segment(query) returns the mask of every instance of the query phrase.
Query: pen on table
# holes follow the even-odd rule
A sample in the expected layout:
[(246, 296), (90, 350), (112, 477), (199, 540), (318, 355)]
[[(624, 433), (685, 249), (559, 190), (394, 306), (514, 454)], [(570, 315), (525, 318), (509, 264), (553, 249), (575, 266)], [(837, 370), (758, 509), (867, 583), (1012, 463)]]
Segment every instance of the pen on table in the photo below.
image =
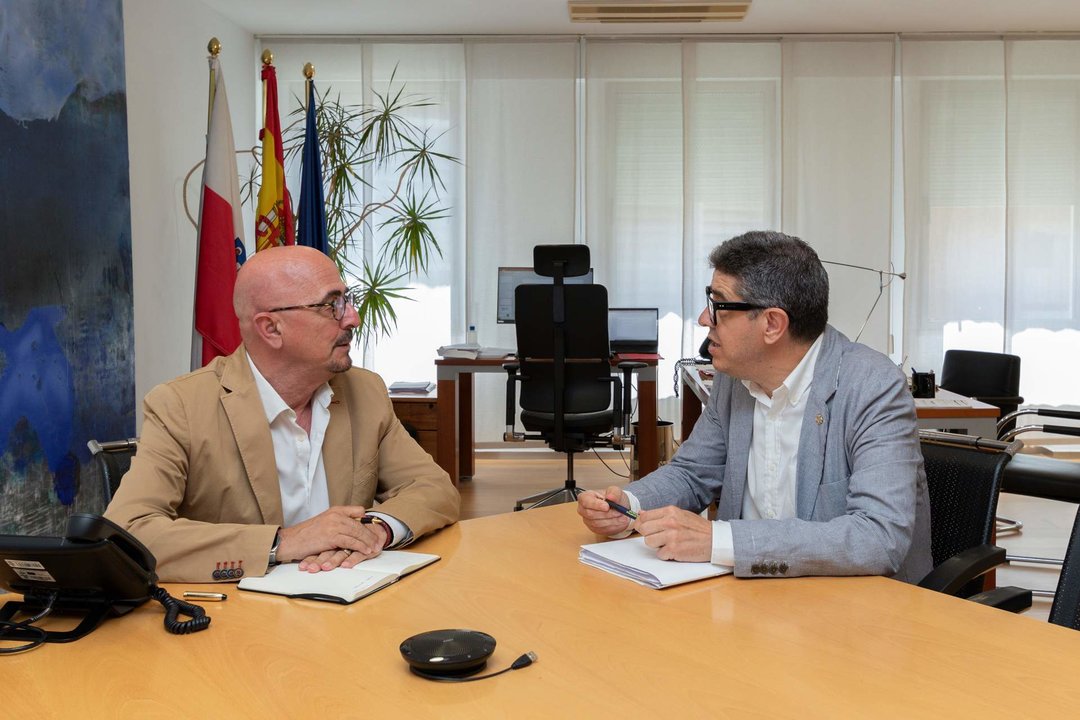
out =
[(209, 592), (185, 591), (182, 595), (184, 598), (205, 601), (225, 601), (227, 597), (226, 593)]
[(627, 517), (635, 521), (638, 517), (637, 513), (609, 499), (605, 499), (605, 500), (610, 508)]

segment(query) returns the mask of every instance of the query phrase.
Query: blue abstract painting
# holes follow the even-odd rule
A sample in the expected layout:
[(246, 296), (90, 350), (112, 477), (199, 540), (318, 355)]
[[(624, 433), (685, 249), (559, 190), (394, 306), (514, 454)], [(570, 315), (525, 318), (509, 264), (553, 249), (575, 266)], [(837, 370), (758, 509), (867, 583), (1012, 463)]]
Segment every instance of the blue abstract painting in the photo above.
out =
[(57, 534), (73, 511), (102, 512), (105, 500), (90, 464), (87, 441), (134, 437), (134, 361), (130, 217), (122, 0), (5, 0), (0, 3), (0, 534)]

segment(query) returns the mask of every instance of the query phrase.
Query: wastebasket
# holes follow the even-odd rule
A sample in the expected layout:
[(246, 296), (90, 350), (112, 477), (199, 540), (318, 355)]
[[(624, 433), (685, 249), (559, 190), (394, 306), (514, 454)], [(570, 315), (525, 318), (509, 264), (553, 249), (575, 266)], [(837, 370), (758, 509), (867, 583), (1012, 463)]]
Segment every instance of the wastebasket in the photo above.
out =
[[(670, 461), (674, 453), (673, 434), (673, 422), (669, 421), (657, 420), (657, 449), (658, 467), (663, 465)], [(636, 480), (640, 478), (638, 463), (638, 454), (636, 445), (631, 447), (631, 479)], [(634, 436), (638, 438), (638, 422), (632, 422), (632, 431)]]

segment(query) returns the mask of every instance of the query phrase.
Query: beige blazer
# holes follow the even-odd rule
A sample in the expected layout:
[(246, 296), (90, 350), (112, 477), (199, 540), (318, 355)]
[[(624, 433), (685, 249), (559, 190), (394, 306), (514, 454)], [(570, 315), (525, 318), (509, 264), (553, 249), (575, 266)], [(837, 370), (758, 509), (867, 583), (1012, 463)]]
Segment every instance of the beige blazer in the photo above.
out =
[[(246, 575), (262, 575), (267, 571), (269, 549), (283, 520), (278, 476), (269, 427), (243, 345), (236, 352), (201, 369), (154, 388), (144, 399), (144, 422), (136, 455), (105, 515), (131, 532), (157, 557), (157, 571), (161, 581), (198, 582), (239, 579), (239, 569)], [(415, 538), (458, 520), (459, 496), (449, 477), (409, 435), (397, 419), (382, 379), (370, 371), (354, 368), (331, 379), (333, 397), (323, 451), (330, 506), (378, 504), (378, 510), (405, 523)]]

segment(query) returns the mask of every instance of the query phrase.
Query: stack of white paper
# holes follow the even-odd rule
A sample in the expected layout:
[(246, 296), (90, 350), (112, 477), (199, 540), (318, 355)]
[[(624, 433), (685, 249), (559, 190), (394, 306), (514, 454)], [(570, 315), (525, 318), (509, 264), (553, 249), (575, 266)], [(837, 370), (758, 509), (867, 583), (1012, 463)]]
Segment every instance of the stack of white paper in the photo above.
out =
[(455, 358), (476, 359), (480, 352), (481, 347), (475, 343), (462, 343), (438, 347), (437, 353), (440, 357), (449, 358)]
[(435, 389), (435, 383), (428, 381), (399, 381), (392, 383), (389, 387), (389, 392), (394, 393), (427, 393)]
[(517, 349), (511, 348), (489, 347), (484, 347), (480, 348), (479, 355), (480, 358), (501, 358), (515, 353)]
[(586, 564), (656, 589), (731, 573), (733, 568), (706, 562), (689, 562), (667, 561), (659, 559), (654, 550), (646, 546), (643, 537), (638, 536), (622, 540), (597, 543), (580, 546), (579, 560)]

